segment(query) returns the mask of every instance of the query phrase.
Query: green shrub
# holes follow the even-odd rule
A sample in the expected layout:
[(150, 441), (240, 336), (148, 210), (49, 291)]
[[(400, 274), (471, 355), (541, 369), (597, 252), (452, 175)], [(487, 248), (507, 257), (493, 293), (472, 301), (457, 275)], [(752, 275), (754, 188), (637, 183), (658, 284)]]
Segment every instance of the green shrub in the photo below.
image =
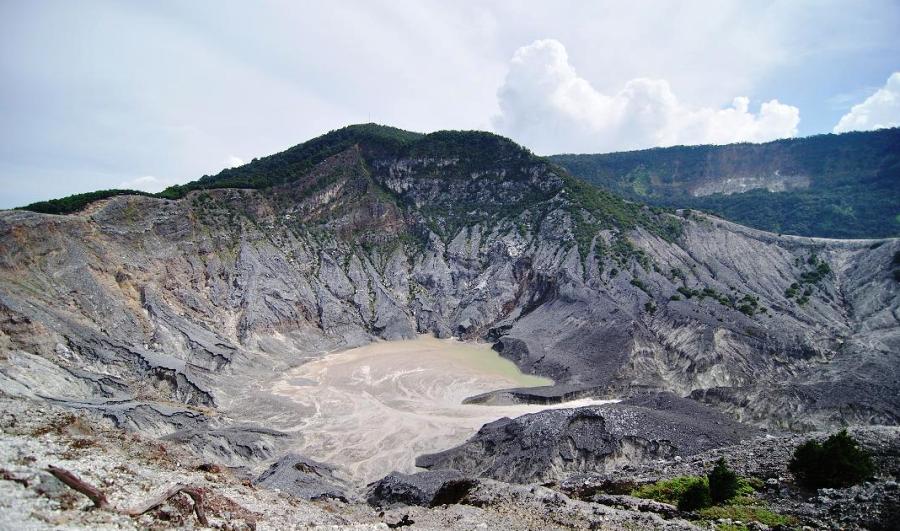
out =
[(710, 496), (713, 502), (717, 504), (724, 502), (736, 496), (738, 492), (739, 482), (737, 474), (729, 468), (723, 458), (720, 458), (711, 472), (707, 475)]
[(788, 467), (802, 485), (812, 489), (824, 488), (845, 487), (857, 484), (871, 477), (875, 469), (871, 458), (867, 452), (859, 448), (858, 443), (843, 429), (842, 431), (831, 436), (822, 443), (812, 440), (805, 442), (796, 449)]
[(706, 478), (694, 476), (682, 476), (669, 479), (643, 485), (633, 490), (630, 495), (641, 498), (650, 499), (664, 503), (676, 505), (679, 499), (683, 494), (692, 484), (700, 482), (706, 484)]
[(709, 486), (705, 481), (698, 481), (689, 485), (679, 498), (677, 504), (678, 509), (682, 511), (694, 511), (712, 505)]
[(639, 498), (650, 499), (677, 506), (680, 510), (691, 511), (711, 505), (711, 501), (707, 477), (689, 476), (681, 476), (644, 485), (632, 491), (631, 495)]

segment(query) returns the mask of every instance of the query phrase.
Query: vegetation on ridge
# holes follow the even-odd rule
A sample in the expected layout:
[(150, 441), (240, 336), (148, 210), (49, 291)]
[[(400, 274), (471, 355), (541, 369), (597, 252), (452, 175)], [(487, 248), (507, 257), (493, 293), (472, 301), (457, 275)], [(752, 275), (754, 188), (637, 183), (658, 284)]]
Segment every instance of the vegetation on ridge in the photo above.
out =
[[(510, 221), (521, 232), (538, 225), (553, 209), (564, 208), (572, 216), (575, 243), (584, 258), (589, 252), (595, 236), (603, 229), (630, 230), (638, 227), (669, 241), (677, 237), (681, 229), (681, 222), (661, 209), (645, 207), (591, 186), (508, 139), (488, 132), (470, 131), (441, 131), (423, 134), (372, 124), (343, 127), (283, 151), (184, 185), (173, 186), (155, 196), (177, 200), (192, 191), (225, 188), (265, 189), (291, 182), (305, 180), (302, 188), (304, 196), (320, 191), (347, 175), (348, 168), (334, 166), (354, 164), (352, 174), (364, 177), (369, 184), (366, 192), (384, 195), (390, 202), (406, 208), (413, 204), (431, 230), (442, 237), (454, 237), (462, 227), (477, 224), (494, 225), (502, 220)], [(57, 214), (77, 212), (92, 201), (123, 193), (144, 193), (121, 191), (106, 191), (79, 195), (25, 207), (31, 210)], [(404, 197), (405, 192), (389, 192), (385, 182), (396, 177), (391, 165), (399, 161), (413, 165), (408, 174), (427, 181), (417, 197)], [(646, 259), (625, 238), (617, 236), (610, 246), (599, 243), (595, 250), (599, 256), (610, 254), (622, 263), (635, 256), (647, 267)], [(289, 201), (300, 197), (289, 194), (276, 201)], [(494, 186), (493, 181), (508, 183), (503, 186)]]
[(90, 204), (96, 201), (120, 195), (133, 195), (150, 196), (154, 195), (141, 191), (122, 189), (110, 189), (72, 195), (62, 198), (32, 203), (21, 209), (42, 213), (51, 214), (68, 214), (82, 210)]
[[(549, 158), (575, 175), (595, 185), (630, 199), (659, 206), (705, 210), (742, 224), (772, 232), (812, 236), (847, 238), (900, 236), (900, 128), (780, 140), (763, 144), (736, 144), (721, 146), (680, 146), (619, 153), (580, 155), (554, 155)], [(695, 189), (717, 190), (730, 185), (736, 193), (695, 196)], [(736, 182), (761, 187), (747, 191)], [(768, 186), (785, 191), (770, 192)]]
[(278, 153), (257, 159), (238, 167), (225, 169), (215, 176), (204, 176), (190, 183), (169, 187), (158, 195), (165, 198), (176, 199), (182, 197), (192, 190), (223, 188), (242, 188), (263, 189), (300, 178), (317, 164), (363, 141), (368, 151), (382, 154), (397, 153), (402, 147), (422, 138), (422, 134), (374, 124), (362, 124), (349, 126), (330, 132)]

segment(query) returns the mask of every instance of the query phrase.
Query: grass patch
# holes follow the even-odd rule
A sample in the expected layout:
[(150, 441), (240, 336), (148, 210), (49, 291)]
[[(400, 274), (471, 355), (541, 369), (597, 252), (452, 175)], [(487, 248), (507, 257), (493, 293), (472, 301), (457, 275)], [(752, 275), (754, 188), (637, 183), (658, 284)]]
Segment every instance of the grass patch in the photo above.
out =
[[(764, 501), (755, 495), (757, 488), (761, 488), (761, 481), (755, 478), (738, 478), (733, 497), (712, 506), (707, 493), (706, 497), (708, 506), (704, 507), (685, 502), (699, 502), (698, 494), (709, 487), (709, 478), (702, 476), (683, 476), (643, 485), (633, 489), (630, 494), (633, 496), (678, 506), (681, 510), (693, 510), (700, 521), (714, 521), (720, 519), (728, 519), (738, 522), (757, 522), (770, 526), (791, 526), (799, 524), (796, 518), (776, 513), (767, 507)], [(742, 524), (723, 524), (716, 527), (720, 530), (745, 530), (749, 528)]]
[(728, 504), (726, 505), (719, 505), (705, 508), (698, 511), (699, 516), (703, 519), (708, 520), (727, 519), (744, 522), (758, 522), (771, 527), (778, 526), (788, 526), (795, 525), (799, 522), (793, 517), (776, 513), (764, 506), (758, 505), (736, 505)]
[(657, 481), (658, 482), (643, 485), (633, 490), (630, 495), (640, 498), (653, 500), (673, 505), (677, 505), (680, 498), (695, 484), (700, 483), (708, 486), (707, 478), (696, 476), (681, 476), (670, 479)]

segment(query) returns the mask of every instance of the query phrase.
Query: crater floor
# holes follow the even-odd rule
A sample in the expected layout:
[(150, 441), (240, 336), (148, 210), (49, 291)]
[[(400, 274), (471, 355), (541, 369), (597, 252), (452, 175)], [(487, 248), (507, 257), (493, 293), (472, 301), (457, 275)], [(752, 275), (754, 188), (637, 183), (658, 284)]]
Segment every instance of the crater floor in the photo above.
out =
[(511, 362), (502, 358), (487, 345), (422, 336), (416, 340), (380, 342), (331, 354), (291, 370), (273, 384), (272, 393), (290, 398), (306, 411), (314, 411), (293, 428), (299, 434), (297, 451), (305, 456), (339, 466), (348, 479), (354, 482), (373, 481), (395, 470), (407, 473), (417, 471), (414, 464), (415, 456), (446, 449), (462, 443), (486, 423), (505, 417), (513, 417), (546, 409), (608, 403), (616, 400), (578, 400), (556, 405), (501, 405), (463, 404), (464, 398), (489, 391), (515, 387), (533, 387), (553, 384), (549, 379), (524, 374)]

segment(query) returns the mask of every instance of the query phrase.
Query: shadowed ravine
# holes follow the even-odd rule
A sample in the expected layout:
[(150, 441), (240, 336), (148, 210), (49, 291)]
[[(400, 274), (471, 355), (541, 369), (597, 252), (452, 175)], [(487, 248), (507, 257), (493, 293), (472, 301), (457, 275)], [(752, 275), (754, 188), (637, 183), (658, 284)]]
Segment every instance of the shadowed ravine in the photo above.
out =
[[(468, 343), (423, 336), (415, 340), (380, 342), (331, 354), (290, 371), (273, 385), (272, 392), (290, 398), (313, 413), (293, 429), (301, 434), (297, 451), (314, 459), (338, 465), (352, 482), (369, 482), (395, 470), (412, 473), (416, 456), (449, 448), (462, 443), (483, 425), (503, 417), (512, 417), (547, 409), (546, 405), (509, 405), (499, 406), (462, 404), (464, 399), (475, 394), (506, 388), (551, 385), (551, 380), (524, 374), (511, 362), (502, 358), (485, 343)], [(614, 402), (610, 400), (580, 400), (555, 406), (568, 407)]]

